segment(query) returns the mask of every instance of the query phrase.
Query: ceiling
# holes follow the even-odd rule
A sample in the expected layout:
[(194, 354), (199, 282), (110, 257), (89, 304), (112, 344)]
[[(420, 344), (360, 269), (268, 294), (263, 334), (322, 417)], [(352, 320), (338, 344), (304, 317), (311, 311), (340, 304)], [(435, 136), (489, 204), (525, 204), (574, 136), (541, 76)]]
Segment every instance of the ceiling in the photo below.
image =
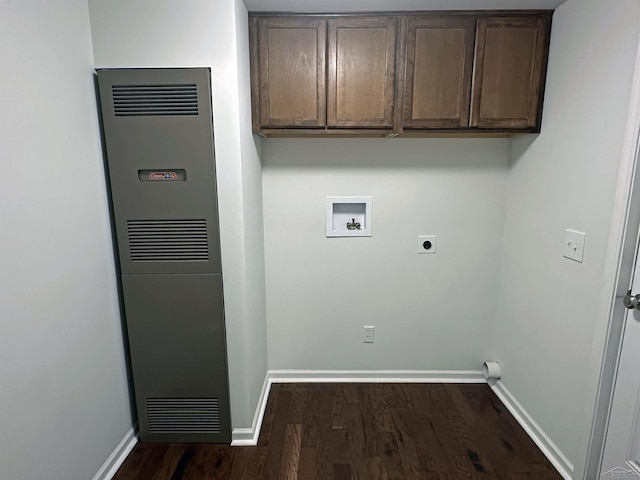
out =
[(359, 12), (422, 10), (482, 10), (527, 9), (555, 9), (567, 0), (243, 0), (249, 11), (313, 12)]

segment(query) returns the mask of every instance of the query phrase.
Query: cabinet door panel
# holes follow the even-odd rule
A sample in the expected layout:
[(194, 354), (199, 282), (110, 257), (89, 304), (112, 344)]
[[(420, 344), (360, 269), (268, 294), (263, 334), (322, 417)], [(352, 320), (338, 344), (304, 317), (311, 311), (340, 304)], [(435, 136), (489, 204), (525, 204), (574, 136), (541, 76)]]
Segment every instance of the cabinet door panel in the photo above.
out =
[(404, 127), (456, 128), (469, 126), (470, 95), (475, 27), (475, 19), (470, 17), (410, 17), (408, 23), (406, 74), (407, 82), (404, 99)]
[(328, 125), (335, 127), (392, 127), (393, 121), (396, 38), (397, 18), (374, 17), (351, 19), (329, 19), (329, 58)]
[(322, 19), (293, 17), (266, 17), (258, 20), (260, 115), (260, 127), (320, 127), (326, 125), (325, 66), (326, 34), (326, 20)]
[(542, 88), (546, 66), (549, 30), (549, 17), (498, 17), (496, 18), (483, 18), (478, 20), (476, 46), (476, 56), (472, 106), (471, 126), (499, 128), (525, 128), (538, 127), (541, 112)]

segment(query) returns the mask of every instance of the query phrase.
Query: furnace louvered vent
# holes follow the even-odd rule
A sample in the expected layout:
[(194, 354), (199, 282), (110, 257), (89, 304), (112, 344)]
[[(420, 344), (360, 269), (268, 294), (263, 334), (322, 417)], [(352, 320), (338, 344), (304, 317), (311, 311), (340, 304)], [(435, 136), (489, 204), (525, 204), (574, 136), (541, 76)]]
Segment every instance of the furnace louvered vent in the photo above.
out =
[(183, 219), (181, 220), (128, 220), (127, 224), (130, 258), (132, 262), (155, 261), (208, 261), (209, 257), (208, 249), (207, 226), (205, 219)]
[(219, 402), (217, 398), (147, 398), (147, 412), (149, 432), (153, 434), (196, 433), (208, 434), (221, 432)]
[(198, 115), (198, 102), (196, 84), (157, 84), (155, 85), (116, 85), (112, 86), (113, 103), (115, 116), (171, 116)]

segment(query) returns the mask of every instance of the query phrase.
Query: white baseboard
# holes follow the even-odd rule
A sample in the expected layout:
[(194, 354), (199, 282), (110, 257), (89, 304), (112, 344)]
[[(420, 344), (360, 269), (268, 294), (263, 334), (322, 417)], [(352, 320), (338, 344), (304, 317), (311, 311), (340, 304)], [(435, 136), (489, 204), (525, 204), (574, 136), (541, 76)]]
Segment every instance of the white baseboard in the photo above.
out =
[(429, 370), (311, 370), (272, 370), (267, 373), (272, 383), (329, 383), (333, 382), (342, 383), (461, 383), (486, 383), (481, 371), (451, 371)]
[(93, 480), (111, 480), (128, 455), (134, 447), (138, 441), (134, 428), (132, 427), (125, 435), (105, 462), (93, 478)]
[(492, 389), (505, 406), (547, 458), (558, 471), (565, 480), (571, 480), (574, 468), (573, 464), (569, 460), (520, 403), (500, 380), (495, 385), (491, 386)]
[(481, 371), (398, 370), (271, 370), (267, 372), (251, 428), (233, 428), (231, 446), (255, 446), (257, 443), (270, 390), (273, 383), (428, 383), (486, 383)]
[(270, 379), (269, 372), (267, 372), (259, 398), (251, 428), (234, 428), (232, 432), (232, 439), (231, 446), (253, 446), (257, 445), (259, 435), (269, 395), (272, 382)]

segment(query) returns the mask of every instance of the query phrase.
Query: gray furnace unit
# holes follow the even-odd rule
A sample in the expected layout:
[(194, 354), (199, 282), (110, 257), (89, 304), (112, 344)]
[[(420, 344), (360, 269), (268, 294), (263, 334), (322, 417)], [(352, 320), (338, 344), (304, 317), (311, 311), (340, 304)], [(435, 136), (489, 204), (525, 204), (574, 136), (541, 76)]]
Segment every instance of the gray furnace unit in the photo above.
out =
[(197, 442), (230, 443), (230, 423), (227, 364), (213, 138), (210, 71), (205, 68), (183, 69), (98, 69), (98, 81), (108, 167), (136, 401), (141, 439), (146, 442)]

